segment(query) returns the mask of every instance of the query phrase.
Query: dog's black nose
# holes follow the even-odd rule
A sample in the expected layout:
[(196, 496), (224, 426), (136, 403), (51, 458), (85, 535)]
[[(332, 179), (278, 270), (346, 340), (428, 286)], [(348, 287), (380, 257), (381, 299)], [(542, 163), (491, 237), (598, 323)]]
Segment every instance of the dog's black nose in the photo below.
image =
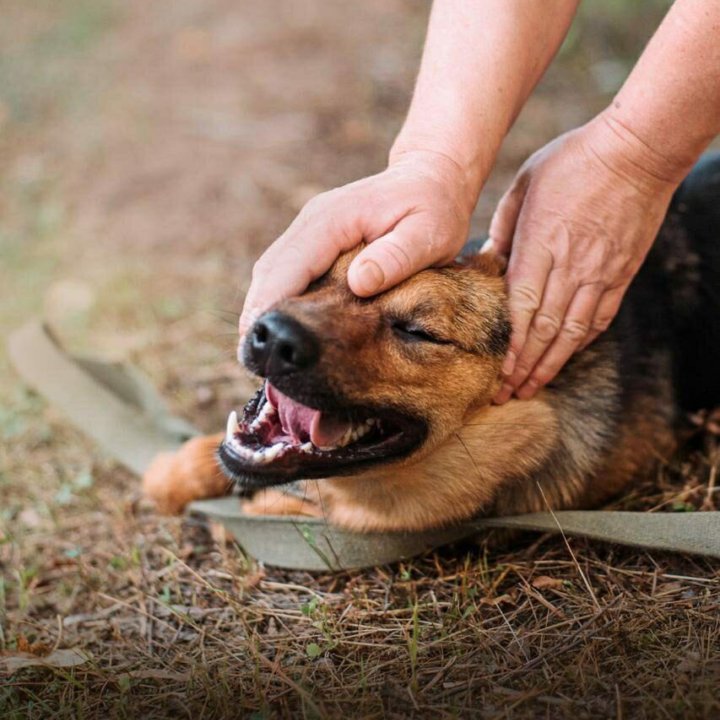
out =
[(294, 318), (273, 310), (257, 320), (251, 330), (246, 342), (245, 355), (246, 364), (254, 371), (266, 377), (270, 377), (288, 374), (304, 369), (314, 364), (319, 359), (320, 349), (318, 341), (314, 335)]

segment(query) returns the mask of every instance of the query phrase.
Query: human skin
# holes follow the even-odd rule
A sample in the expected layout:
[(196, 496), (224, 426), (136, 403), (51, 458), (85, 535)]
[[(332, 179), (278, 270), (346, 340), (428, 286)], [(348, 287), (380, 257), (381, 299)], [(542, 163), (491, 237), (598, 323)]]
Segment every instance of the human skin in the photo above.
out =
[(507, 275), (513, 328), (510, 350), (502, 369), (507, 379), (495, 402), (505, 402), (513, 393), (525, 400), (551, 380), (576, 350), (587, 345), (613, 321), (624, 294), (650, 248), (675, 189), (720, 128), (720, 4), (711, 0), (676, 0), (612, 104), (589, 123), (542, 148), (526, 162), (498, 206), (489, 231), (495, 249), (510, 256)]
[[(507, 276), (513, 329), (510, 351), (502, 368), (507, 379), (495, 402), (504, 402), (514, 393), (527, 399), (552, 378), (574, 351), (587, 344), (611, 323), (628, 285), (648, 251), (675, 188), (720, 127), (720, 4), (709, 0), (677, 0), (613, 103), (595, 119), (541, 149), (526, 162), (496, 210), (490, 230), (492, 247), (510, 257)], [(413, 100), (405, 122), (391, 150), (387, 170), (313, 198), (286, 231), (256, 263), (240, 323), (241, 337), (260, 313), (283, 298), (300, 293), (331, 266), (338, 255), (364, 240), (369, 245), (352, 263), (348, 277), (351, 290), (361, 297), (385, 290), (423, 268), (450, 262), (467, 238), (470, 216), (506, 133), (566, 35), (578, 0), (435, 0)]]
[(422, 268), (450, 262), (467, 238), (470, 216), (503, 139), (525, 101), (556, 52), (572, 20), (578, 0), (437, 0), (433, 6), (421, 65), (411, 106), (404, 125), (391, 149), (387, 170), (312, 198), (282, 236), (272, 244), (256, 263), (240, 322), (241, 337), (259, 314), (281, 299), (301, 293), (311, 281), (325, 272), (340, 254), (363, 240), (370, 244), (350, 267), (349, 287), (360, 296), (368, 296), (391, 287)]

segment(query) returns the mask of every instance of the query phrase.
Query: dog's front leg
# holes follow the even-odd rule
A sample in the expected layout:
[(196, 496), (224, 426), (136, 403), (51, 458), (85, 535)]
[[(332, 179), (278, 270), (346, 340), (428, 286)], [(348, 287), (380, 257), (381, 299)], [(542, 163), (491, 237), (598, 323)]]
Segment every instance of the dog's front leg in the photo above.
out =
[(215, 455), (218, 447), (223, 439), (224, 434), (193, 438), (186, 443), (176, 452), (160, 453), (153, 461), (143, 476), (142, 488), (145, 495), (154, 501), (161, 512), (168, 514), (180, 514), (187, 504), (194, 500), (221, 496), (227, 494), (230, 488), (230, 482), (222, 473)]

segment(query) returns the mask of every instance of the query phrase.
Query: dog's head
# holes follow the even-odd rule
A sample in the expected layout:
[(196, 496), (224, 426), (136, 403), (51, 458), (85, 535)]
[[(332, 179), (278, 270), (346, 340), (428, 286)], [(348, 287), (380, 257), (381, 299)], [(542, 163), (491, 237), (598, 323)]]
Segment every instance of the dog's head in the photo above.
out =
[(245, 408), (239, 421), (232, 412), (219, 456), (224, 470), (244, 488), (250, 490), (298, 479), (357, 474), (375, 465), (421, 458), (459, 428), (467, 412), (489, 403), (499, 386), (501, 363), (508, 346), (510, 331), (501, 263), (491, 255), (479, 254), (448, 267), (422, 271), (386, 293), (366, 299), (356, 298), (347, 287), (346, 274), (356, 250), (341, 257), (327, 274), (311, 285), (302, 296), (284, 301), (258, 319), (245, 338), (242, 354), (245, 365), (266, 382)]

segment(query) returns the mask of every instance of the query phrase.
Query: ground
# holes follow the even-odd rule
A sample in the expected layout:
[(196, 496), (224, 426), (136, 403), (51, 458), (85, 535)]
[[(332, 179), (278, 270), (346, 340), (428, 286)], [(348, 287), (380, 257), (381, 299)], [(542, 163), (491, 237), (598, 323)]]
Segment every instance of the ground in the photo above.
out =
[[(337, 575), (311, 575), (258, 567), (233, 544), (211, 536), (198, 521), (162, 518), (138, 498), (138, 480), (101, 454), (55, 410), (23, 388), (0, 349), (0, 650), (8, 657), (22, 650), (69, 666), (0, 671), (0, 716), (12, 718), (263, 717), (708, 718), (720, 716), (720, 567), (713, 561), (529, 534), (503, 545), (486, 538), (398, 565)], [(249, 0), (124, 0), (0, 0), (0, 330), (4, 334), (31, 316), (45, 315), (72, 349), (131, 359), (151, 375), (175, 409), (209, 432), (222, 427), (226, 413), (246, 396), (251, 385), (234, 364), (234, 327), (253, 260), (315, 192), (380, 169), (407, 104), (421, 46), (428, 7), (408, 0), (253, 2)], [(476, 213), (475, 230), (482, 231), (499, 195), (522, 160), (545, 141), (587, 119), (609, 101), (667, 4), (588, 1), (559, 58), (512, 132)], [(718, 449), (712, 432), (698, 430), (695, 444), (616, 504), (623, 508), (686, 511), (714, 509)]]

